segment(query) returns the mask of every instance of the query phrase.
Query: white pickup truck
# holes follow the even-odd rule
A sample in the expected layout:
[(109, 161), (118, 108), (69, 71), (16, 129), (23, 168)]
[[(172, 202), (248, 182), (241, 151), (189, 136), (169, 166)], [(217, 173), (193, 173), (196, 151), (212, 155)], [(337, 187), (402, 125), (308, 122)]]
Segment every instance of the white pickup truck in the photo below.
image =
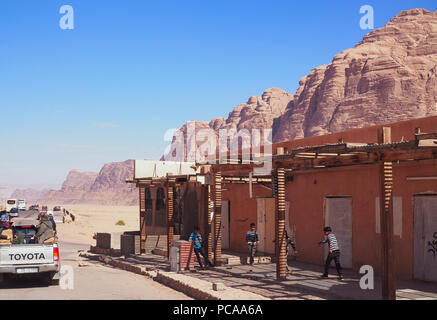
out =
[(48, 285), (57, 283), (59, 279), (60, 264), (58, 243), (54, 243), (38, 244), (32, 243), (31, 237), (35, 234), (35, 229), (33, 225), (27, 225), (23, 224), (14, 226), (15, 231), (15, 235), (19, 236), (24, 243), (22, 244), (0, 244), (0, 279), (4, 278), (4, 275), (10, 275), (39, 274)]

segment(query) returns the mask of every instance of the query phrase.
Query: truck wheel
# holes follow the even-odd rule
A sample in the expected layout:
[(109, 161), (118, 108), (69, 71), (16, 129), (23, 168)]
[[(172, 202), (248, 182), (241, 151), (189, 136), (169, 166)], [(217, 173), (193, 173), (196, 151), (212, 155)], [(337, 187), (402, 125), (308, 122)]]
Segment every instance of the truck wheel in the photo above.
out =
[(53, 279), (53, 278), (55, 275), (55, 273), (51, 272), (49, 272), (42, 275), (42, 280), (47, 286), (54, 285), (58, 285), (59, 283), (59, 279)]

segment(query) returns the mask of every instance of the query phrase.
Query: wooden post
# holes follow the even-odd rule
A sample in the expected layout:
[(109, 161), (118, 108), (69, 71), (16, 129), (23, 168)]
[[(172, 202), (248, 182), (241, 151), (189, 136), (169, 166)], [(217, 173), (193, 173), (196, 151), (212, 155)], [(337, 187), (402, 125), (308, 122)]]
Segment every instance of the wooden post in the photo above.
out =
[[(385, 300), (396, 300), (396, 282), (394, 262), (393, 243), (393, 163), (381, 160), (380, 165), (380, 213), (381, 235), (381, 270), (382, 292), (382, 298)], [(391, 132), (389, 127), (383, 127), (378, 130), (378, 143), (391, 143)]]
[(221, 189), (222, 177), (220, 172), (216, 172), (214, 176), (215, 177), (214, 194), (214, 200), (215, 204), (214, 209), (214, 226), (215, 230), (214, 249), (214, 263), (217, 267), (222, 264), (221, 231), (221, 219), (222, 197), (222, 193)]
[(152, 228), (155, 228), (156, 224), (156, 209), (157, 193), (157, 189), (155, 186), (151, 185), (150, 190), (152, 205), (152, 224), (151, 222)]
[(287, 265), (285, 230), (285, 172), (284, 168), (278, 168), (276, 173), (277, 177), (278, 191), (276, 197), (276, 212), (275, 216), (276, 216), (275, 222), (276, 226), (275, 248), (276, 264), (276, 274), (278, 280), (282, 280), (286, 279), (286, 263)]
[(212, 200), (212, 194), (211, 189), (212, 189), (211, 185), (208, 185), (208, 213), (207, 229), (208, 235), (207, 233), (208, 249), (208, 257), (209, 261), (213, 261), (213, 245), (212, 226), (212, 219), (214, 211), (213, 212), (214, 208)]
[(172, 182), (168, 182), (167, 187), (167, 256), (169, 259), (171, 247), (173, 243), (174, 237), (174, 223), (173, 219), (174, 215), (173, 216), (174, 210), (174, 183)]
[(146, 221), (145, 217), (146, 213), (145, 194), (145, 187), (140, 185), (139, 190), (139, 198), (140, 207), (139, 205), (140, 211), (140, 251), (141, 253), (145, 253), (146, 249)]

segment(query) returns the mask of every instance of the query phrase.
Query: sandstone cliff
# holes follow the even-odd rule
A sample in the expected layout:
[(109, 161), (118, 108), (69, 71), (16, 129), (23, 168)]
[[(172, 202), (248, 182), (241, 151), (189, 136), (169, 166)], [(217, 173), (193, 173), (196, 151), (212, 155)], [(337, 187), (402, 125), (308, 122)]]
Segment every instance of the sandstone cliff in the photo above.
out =
[(329, 65), (317, 67), (300, 81), (300, 86), (285, 113), (278, 118), (274, 136), (275, 141), (289, 140), (378, 124), (394, 122), (433, 115), (437, 115), (437, 14), (423, 9), (412, 9), (400, 13), (383, 27), (368, 34), (354, 48), (346, 50), (335, 56)]
[[(268, 89), (259, 97), (250, 97), (248, 101), (235, 107), (226, 118), (217, 118), (207, 122), (196, 122), (196, 131), (206, 127), (210, 128), (217, 132), (221, 129), (258, 129), (267, 128), (273, 130), (273, 141), (277, 142), (319, 135), (379, 124), (389, 123), (428, 116), (437, 115), (437, 13), (422, 9), (412, 9), (402, 12), (392, 19), (383, 27), (367, 34), (355, 47), (346, 50), (335, 56), (330, 64), (316, 67), (299, 81), (299, 87), (294, 95), (277, 88)], [(186, 124), (180, 130), (186, 133)]]

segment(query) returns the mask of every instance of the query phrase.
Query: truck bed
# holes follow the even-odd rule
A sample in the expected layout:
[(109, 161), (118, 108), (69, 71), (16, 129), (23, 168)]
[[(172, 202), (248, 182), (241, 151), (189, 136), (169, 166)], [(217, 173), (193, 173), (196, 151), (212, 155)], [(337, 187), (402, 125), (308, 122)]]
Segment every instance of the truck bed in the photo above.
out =
[(52, 272), (58, 272), (59, 268), (59, 257), (55, 256), (54, 251), (58, 252), (58, 247), (57, 243), (50, 243), (46, 244), (16, 244), (0, 245), (0, 273), (10, 273), (14, 274), (29, 273)]

